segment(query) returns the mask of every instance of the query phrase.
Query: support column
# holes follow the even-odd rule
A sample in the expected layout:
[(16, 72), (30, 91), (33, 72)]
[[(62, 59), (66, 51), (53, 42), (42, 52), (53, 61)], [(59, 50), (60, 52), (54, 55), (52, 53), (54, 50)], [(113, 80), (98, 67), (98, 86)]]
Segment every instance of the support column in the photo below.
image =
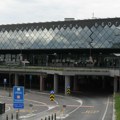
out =
[(54, 92), (57, 93), (58, 91), (58, 75), (56, 74), (54, 74)]
[(67, 86), (69, 85), (70, 87), (70, 76), (65, 76), (65, 95), (67, 95)]
[(44, 80), (42, 75), (40, 75), (40, 91), (43, 91), (44, 89)]
[(117, 79), (118, 78), (114, 77), (114, 93), (118, 92), (117, 91)]
[(15, 74), (15, 81), (14, 85), (17, 86), (18, 86), (18, 74)]
[(77, 91), (77, 76), (74, 76), (74, 83), (73, 90), (76, 91)]

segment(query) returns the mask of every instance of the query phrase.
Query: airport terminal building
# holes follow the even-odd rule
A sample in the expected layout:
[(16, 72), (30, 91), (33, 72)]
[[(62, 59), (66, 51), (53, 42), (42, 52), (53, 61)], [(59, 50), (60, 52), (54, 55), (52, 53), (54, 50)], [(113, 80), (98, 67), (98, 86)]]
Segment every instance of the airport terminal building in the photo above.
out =
[[(40, 66), (48, 68), (48, 67), (55, 68), (67, 68), (71, 70), (74, 69), (106, 69), (113, 70), (117, 69), (117, 73), (119, 73), (120, 63), (120, 59), (119, 55), (120, 51), (120, 18), (108, 18), (104, 19), (99, 19), (77, 20), (73, 20), (53, 22), (34, 23), (18, 24), (4, 25), (0, 25), (0, 62), (1, 66), (13, 64), (14, 65), (20, 65), (27, 61), (30, 66)], [(55, 91), (64, 91), (65, 89), (60, 86), (54, 87), (58, 84), (62, 86), (63, 82), (61, 79), (66, 79), (64, 85), (71, 84), (72, 91), (79, 90), (93, 86), (93, 89), (95, 86), (90, 82), (95, 83), (96, 87), (101, 85), (100, 89), (112, 89), (115, 83), (117, 85), (116, 90), (117, 92), (120, 88), (118, 84), (120, 84), (119, 78), (120, 74), (117, 74), (116, 75), (115, 79), (118, 79), (113, 83), (114, 79), (112, 75), (100, 75), (83, 73), (79, 74), (80, 73), (72, 73), (68, 75), (67, 73), (63, 75), (58, 73), (53, 73), (51, 74), (46, 72), (47, 76), (44, 81), (48, 82), (43, 85), (43, 80), (40, 86), (42, 86), (41, 91), (43, 88), (47, 90), (55, 88)], [(27, 83), (30, 75), (26, 72), (26, 86), (27, 88)], [(32, 78), (34, 81), (38, 78), (33, 75)], [(1, 71), (2, 80), (5, 76)], [(39, 83), (31, 81), (35, 84), (34, 88)], [(21, 75), (18, 75), (20, 80), (22, 79)], [(55, 78), (54, 82), (50, 81)], [(58, 77), (58, 82), (57, 80)]]

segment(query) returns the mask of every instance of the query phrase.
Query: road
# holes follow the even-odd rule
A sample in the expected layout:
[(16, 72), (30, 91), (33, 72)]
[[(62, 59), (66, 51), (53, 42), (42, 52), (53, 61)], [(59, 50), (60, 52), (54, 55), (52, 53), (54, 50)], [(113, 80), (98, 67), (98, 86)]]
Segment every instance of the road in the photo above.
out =
[[(78, 94), (75, 96), (71, 96), (55, 95), (55, 101), (50, 101), (49, 98), (49, 93), (42, 93), (36, 92), (30, 91), (32, 92), (26, 92), (25, 97), (25, 107), (24, 109), (19, 111), (20, 119), (21, 120), (39, 120), (46, 117), (53, 115), (56, 113), (57, 117), (58, 120), (100, 120), (112, 120), (113, 112), (113, 99), (112, 95), (108, 94), (103, 94), (83, 93), (79, 95)], [(12, 106), (13, 106), (12, 102), (12, 98), (8, 97), (8, 93), (4, 94), (6, 96), (3, 96), (3, 91), (1, 91), (0, 94), (0, 101), (5, 102), (6, 104), (6, 113), (2, 116), (2, 120), (5, 120), (6, 115), (8, 115), (9, 119), (10, 120), (11, 113), (13, 113), (14, 119), (16, 114), (15, 114), (17, 110), (14, 110)]]

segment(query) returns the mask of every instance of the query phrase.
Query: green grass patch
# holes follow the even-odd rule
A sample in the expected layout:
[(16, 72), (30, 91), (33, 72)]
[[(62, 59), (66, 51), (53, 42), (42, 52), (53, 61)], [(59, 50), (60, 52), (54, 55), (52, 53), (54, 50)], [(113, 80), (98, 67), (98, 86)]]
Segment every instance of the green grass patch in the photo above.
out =
[(115, 111), (116, 116), (116, 120), (120, 120), (120, 94), (115, 94), (115, 107), (116, 113)]

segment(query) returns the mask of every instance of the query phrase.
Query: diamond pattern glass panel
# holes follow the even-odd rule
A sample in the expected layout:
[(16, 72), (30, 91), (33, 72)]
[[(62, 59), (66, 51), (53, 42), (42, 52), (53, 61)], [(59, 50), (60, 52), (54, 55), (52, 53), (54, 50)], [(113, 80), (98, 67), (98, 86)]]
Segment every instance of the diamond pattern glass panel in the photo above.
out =
[(10, 29), (12, 30), (7, 30), (5, 29), (0, 32), (0, 49), (55, 49), (74, 48), (90, 48), (91, 46), (94, 48), (120, 48), (120, 26), (112, 25), (108, 25), (102, 26), (101, 24), (97, 26), (92, 25), (94, 26), (88, 27), (87, 25), (83, 27), (79, 26), (80, 27), (69, 27), (69, 26), (65, 28), (61, 27), (62, 28), (57, 28), (57, 27), (53, 29), (52, 27), (48, 29), (46, 28), (40, 28), (39, 25), (37, 27), (32, 25), (29, 27), (16, 27), (16, 30)]

